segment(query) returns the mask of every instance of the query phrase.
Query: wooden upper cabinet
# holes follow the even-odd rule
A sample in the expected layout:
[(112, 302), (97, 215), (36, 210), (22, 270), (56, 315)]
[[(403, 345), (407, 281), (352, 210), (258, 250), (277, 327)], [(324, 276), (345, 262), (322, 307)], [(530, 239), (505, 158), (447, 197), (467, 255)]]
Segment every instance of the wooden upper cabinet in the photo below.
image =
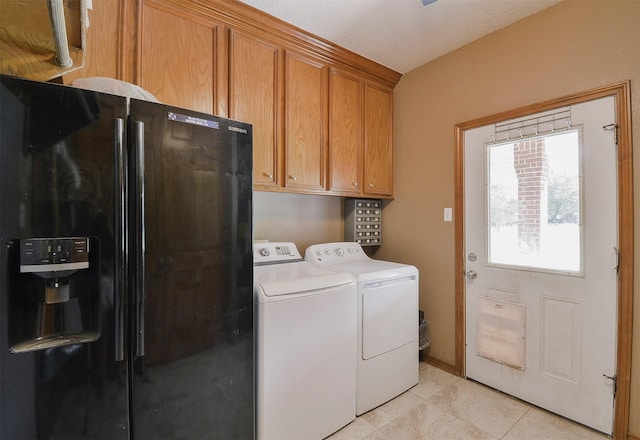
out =
[(230, 31), (229, 67), (229, 117), (253, 124), (253, 169), (254, 187), (275, 188), (279, 182), (280, 160), (278, 141), (280, 110), (278, 105), (280, 93), (279, 87), (281, 50), (276, 46), (234, 30)]
[(391, 196), (393, 192), (393, 135), (392, 131), (393, 121), (393, 91), (367, 82), (365, 89), (365, 140), (364, 163), (364, 181), (363, 194), (377, 196)]
[(221, 0), (95, 0), (96, 4), (89, 42), (102, 49), (99, 57), (91, 55), (88, 67), (75, 75), (68, 75), (67, 81), (81, 75), (113, 76), (136, 84), (152, 93), (164, 103), (244, 121), (253, 124), (253, 177), (255, 190), (292, 192), (378, 198), (393, 196), (392, 128), (393, 122), (393, 89), (402, 75), (389, 69), (259, 12), (237, 1)]
[(364, 80), (331, 68), (329, 79), (329, 191), (340, 194), (351, 195), (360, 195), (362, 186), (363, 136), (363, 88)]
[(326, 170), (326, 137), (328, 96), (327, 95), (327, 68), (325, 64), (317, 60), (306, 57), (293, 52), (287, 52), (285, 59), (285, 101), (284, 105), (285, 119), (285, 188), (313, 192), (325, 192)]
[(119, 34), (123, 32), (122, 23), (117, 19), (120, 11), (120, 5), (118, 1), (102, 0), (98, 1), (94, 0), (92, 4), (92, 9), (88, 11), (90, 26), (87, 30), (85, 60), (83, 68), (64, 75), (63, 82), (67, 84), (78, 78), (98, 76), (113, 78), (119, 78), (118, 63), (118, 45), (113, 43), (118, 40)]
[(215, 50), (220, 27), (218, 23), (153, 3), (143, 2), (141, 9), (141, 25), (139, 31), (139, 45), (141, 54), (139, 64), (137, 84), (152, 93), (163, 103), (208, 113), (214, 113), (214, 87), (215, 83), (214, 68)]

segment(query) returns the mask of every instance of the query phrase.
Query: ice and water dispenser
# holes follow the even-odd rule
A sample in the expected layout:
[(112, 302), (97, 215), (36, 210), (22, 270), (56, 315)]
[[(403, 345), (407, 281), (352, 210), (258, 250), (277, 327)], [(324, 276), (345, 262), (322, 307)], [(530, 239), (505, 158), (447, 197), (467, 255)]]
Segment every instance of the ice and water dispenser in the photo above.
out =
[(12, 352), (17, 353), (43, 349), (71, 344), (95, 341), (100, 335), (100, 284), (98, 240), (90, 237), (58, 237), (54, 238), (30, 238), (10, 241), (8, 249), (9, 283), (8, 307), (9, 347)]

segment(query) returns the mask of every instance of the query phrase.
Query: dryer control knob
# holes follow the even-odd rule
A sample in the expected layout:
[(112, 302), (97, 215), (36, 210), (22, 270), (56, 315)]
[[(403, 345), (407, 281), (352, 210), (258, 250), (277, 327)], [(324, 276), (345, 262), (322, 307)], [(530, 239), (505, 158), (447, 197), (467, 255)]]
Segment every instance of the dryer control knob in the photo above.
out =
[(349, 254), (353, 254), (355, 252), (354, 248), (348, 248), (348, 252)]
[(335, 251), (336, 255), (341, 256), (345, 255), (344, 254), (344, 249), (342, 248), (336, 248)]
[(270, 255), (270, 251), (266, 248), (261, 248), (259, 251), (260, 255), (264, 257), (266, 257)]

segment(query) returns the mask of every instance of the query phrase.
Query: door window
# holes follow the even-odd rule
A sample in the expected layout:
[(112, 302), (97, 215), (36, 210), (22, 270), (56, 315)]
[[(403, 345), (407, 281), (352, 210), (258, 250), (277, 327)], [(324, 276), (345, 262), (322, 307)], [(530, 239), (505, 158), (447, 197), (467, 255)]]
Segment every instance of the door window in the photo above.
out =
[(572, 129), (561, 133), (487, 145), (487, 232), (488, 265), (513, 266), (522, 269), (564, 272), (574, 274), (582, 274), (582, 242), (580, 173), (580, 133), (578, 129)]

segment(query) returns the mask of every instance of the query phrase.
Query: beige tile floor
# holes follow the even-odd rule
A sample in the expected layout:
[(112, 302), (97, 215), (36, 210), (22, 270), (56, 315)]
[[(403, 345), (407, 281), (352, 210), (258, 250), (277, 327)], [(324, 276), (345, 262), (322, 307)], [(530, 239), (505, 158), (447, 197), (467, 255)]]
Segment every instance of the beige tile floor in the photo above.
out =
[(505, 395), (480, 384), (457, 377), (425, 363), (420, 363), (420, 379), (417, 385), (398, 397), (363, 415), (326, 440), (516, 440), (607, 440), (606, 436)]

